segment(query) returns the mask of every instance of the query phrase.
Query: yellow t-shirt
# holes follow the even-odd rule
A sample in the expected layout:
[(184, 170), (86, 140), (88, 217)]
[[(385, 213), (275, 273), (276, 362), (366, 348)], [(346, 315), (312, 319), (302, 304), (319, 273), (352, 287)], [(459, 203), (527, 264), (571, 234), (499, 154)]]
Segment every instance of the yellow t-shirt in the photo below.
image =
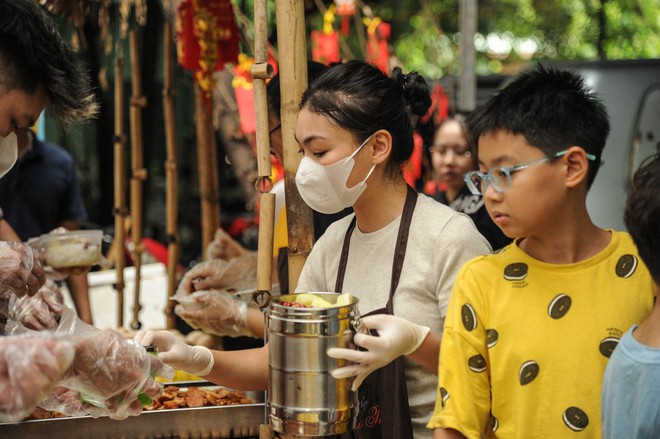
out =
[(454, 428), (470, 438), (479, 438), (482, 432), (489, 438), (564, 438), (580, 432), (579, 437), (601, 438), (601, 385), (607, 361), (619, 339), (632, 325), (641, 321), (652, 309), (654, 297), (653, 282), (629, 235), (623, 232), (612, 232), (612, 242), (599, 254), (581, 263), (562, 265), (547, 264), (531, 258), (514, 243), (495, 254), (475, 258), (462, 267), (453, 288), (442, 340), (437, 401), (428, 428)]
[(279, 215), (277, 215), (275, 224), (274, 233), (273, 256), (277, 258), (280, 248), (284, 248), (288, 247), (288, 232), (287, 225), (286, 208), (282, 207)]

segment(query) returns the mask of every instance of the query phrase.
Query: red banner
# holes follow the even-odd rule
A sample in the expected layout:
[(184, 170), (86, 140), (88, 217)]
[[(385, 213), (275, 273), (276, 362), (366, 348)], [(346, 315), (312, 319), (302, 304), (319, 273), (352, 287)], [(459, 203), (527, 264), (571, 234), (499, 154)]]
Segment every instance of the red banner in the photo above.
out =
[(222, 70), (225, 64), (236, 62), (238, 58), (238, 45), (240, 36), (235, 22), (232, 4), (230, 0), (184, 0), (179, 7), (177, 18), (177, 56), (179, 64), (186, 68), (195, 72), (194, 76), (196, 80), (208, 96), (212, 90), (214, 85), (212, 75), (213, 71)]

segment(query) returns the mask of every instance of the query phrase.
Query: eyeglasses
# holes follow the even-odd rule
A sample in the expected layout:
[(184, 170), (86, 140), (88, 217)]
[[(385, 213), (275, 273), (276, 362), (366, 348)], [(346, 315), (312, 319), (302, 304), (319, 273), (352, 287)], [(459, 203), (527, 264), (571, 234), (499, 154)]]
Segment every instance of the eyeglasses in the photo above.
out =
[(472, 152), (468, 149), (460, 150), (456, 150), (452, 148), (445, 148), (441, 149), (439, 148), (431, 147), (429, 152), (434, 152), (442, 156), (444, 156), (451, 152), (455, 155), (460, 157), (471, 158), (472, 156)]
[[(472, 171), (464, 174), (464, 180), (473, 195), (483, 195), (486, 191), (489, 185), (492, 185), (493, 189), (498, 192), (503, 192), (510, 188), (511, 184), (511, 175), (515, 172), (523, 170), (533, 165), (558, 158), (566, 154), (569, 150), (565, 150), (560, 152), (511, 167), (497, 167), (490, 170), (486, 173), (478, 171)], [(585, 154), (588, 160), (594, 161), (597, 158), (591, 154)]]

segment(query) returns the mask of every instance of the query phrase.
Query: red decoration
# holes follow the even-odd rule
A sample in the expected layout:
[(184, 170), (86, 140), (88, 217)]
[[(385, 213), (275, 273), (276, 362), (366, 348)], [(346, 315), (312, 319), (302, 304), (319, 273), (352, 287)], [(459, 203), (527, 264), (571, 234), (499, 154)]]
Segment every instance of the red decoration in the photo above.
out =
[(225, 63), (236, 62), (238, 58), (238, 51), (239, 33), (234, 18), (233, 6), (230, 0), (184, 0), (178, 8), (177, 23), (177, 51), (179, 64), (186, 68), (195, 72), (194, 77), (208, 98), (214, 86), (212, 72), (224, 69)]
[(342, 17), (342, 22), (341, 26), (343, 35), (346, 36), (349, 34), (349, 17), (355, 15), (356, 9), (355, 0), (334, 0), (336, 7), (336, 14)]
[(340, 62), (339, 34), (334, 30), (327, 34), (323, 31), (311, 31), (312, 59), (320, 63), (327, 65)]
[(436, 83), (431, 92), (432, 105), (426, 115), (421, 119), (420, 123), (426, 123), (433, 115), (436, 126), (438, 124), (447, 118), (449, 113), (449, 101), (446, 92), (442, 85)]
[(391, 34), (391, 26), (387, 23), (383, 22), (380, 18), (366, 19), (367, 25), (367, 61), (381, 69), (384, 73), (389, 74), (389, 61), (390, 53), (388, 40)]
[(423, 139), (416, 131), (413, 135), (414, 139), (414, 149), (410, 159), (404, 166), (403, 171), (405, 181), (412, 187), (416, 188), (417, 181), (421, 178), (422, 172), (422, 159)]
[(254, 59), (244, 54), (240, 54), (238, 63), (234, 68), (234, 76), (232, 83), (237, 102), (242, 132), (246, 134), (256, 132), (256, 122), (254, 98), (254, 88), (253, 79), (251, 73), (251, 68), (254, 63)]

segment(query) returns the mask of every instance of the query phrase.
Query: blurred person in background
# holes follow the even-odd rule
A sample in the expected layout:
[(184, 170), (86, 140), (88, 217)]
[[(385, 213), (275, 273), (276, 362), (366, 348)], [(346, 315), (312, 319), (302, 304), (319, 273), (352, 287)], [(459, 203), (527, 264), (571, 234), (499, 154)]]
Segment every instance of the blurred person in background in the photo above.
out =
[(445, 119), (436, 128), (432, 145), (430, 149), (435, 185), (439, 190), (431, 195), (436, 200), (451, 207), (455, 210), (466, 214), (473, 220), (479, 231), (489, 242), (494, 251), (508, 245), (511, 241), (492, 220), (484, 205), (483, 195), (473, 195), (468, 188), (464, 180), (464, 173), (478, 169), (476, 153), (473, 147), (471, 138), (464, 121), (464, 115), (456, 114)]
[[(17, 131), (18, 149), (18, 159), (16, 165), (0, 181), (0, 205), (7, 225), (0, 228), (0, 239), (9, 241), (16, 240), (16, 236), (11, 235), (10, 228), (15, 231), (19, 242), (48, 233), (59, 227), (63, 227), (70, 231), (80, 229), (80, 224), (87, 216), (77, 179), (73, 157), (62, 147), (52, 143), (40, 141), (31, 129)], [(89, 295), (87, 273), (69, 275), (66, 283), (79, 317), (87, 323), (93, 324)]]
[[(47, 396), (50, 406), (68, 414), (108, 415), (118, 420), (142, 412), (142, 400), (159, 396), (162, 386), (151, 378), (156, 375), (167, 376), (173, 372), (143, 348), (111, 330), (99, 331), (76, 318), (72, 310), (65, 307), (53, 332), (37, 332), (26, 327), (19, 321), (5, 320), (17, 335), (0, 336), (0, 422), (20, 421)], [(0, 176), (4, 175), (14, 164), (18, 156), (17, 134), (33, 125), (46, 106), (62, 126), (95, 116), (98, 108), (87, 77), (50, 19), (37, 3), (31, 0), (0, 1)], [(6, 310), (20, 298), (35, 296), (46, 280), (39, 260), (28, 245), (18, 242), (0, 242), (0, 314), (7, 318)]]

